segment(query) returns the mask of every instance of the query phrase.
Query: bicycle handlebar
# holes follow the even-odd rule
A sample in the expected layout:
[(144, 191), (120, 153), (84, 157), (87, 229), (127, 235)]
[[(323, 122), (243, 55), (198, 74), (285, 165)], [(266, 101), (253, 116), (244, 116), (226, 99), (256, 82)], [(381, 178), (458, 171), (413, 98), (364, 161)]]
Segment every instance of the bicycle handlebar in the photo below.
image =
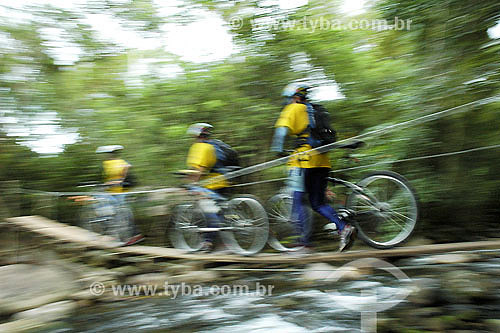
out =
[(94, 182), (90, 182), (88, 183), (79, 183), (81, 184), (76, 186), (79, 188), (86, 188), (103, 187), (110, 187), (114, 185), (109, 184)]

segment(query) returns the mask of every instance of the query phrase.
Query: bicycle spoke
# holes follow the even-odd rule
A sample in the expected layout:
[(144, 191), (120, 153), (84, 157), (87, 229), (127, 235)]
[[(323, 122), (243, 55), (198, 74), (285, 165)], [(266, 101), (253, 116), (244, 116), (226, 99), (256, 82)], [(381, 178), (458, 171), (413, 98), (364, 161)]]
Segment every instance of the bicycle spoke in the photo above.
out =
[(413, 219), (397, 212), (393, 210), (390, 210), (390, 212), (397, 215), (401, 218), (406, 219), (412, 222), (414, 221)]
[(398, 226), (400, 229), (404, 229), (404, 226), (399, 223), (391, 217), (388, 217), (388, 218), (393, 224)]
[(381, 172), (375, 172), (360, 180), (357, 185), (363, 189), (359, 192), (355, 191), (348, 196), (347, 201), (347, 207), (354, 210), (356, 214), (355, 222), (357, 223), (359, 235), (366, 243), (374, 247), (383, 249), (392, 247), (399, 244), (408, 238), (415, 226), (418, 210), (416, 198), (411, 188), (405, 179), (401, 176), (392, 172), (383, 171)]

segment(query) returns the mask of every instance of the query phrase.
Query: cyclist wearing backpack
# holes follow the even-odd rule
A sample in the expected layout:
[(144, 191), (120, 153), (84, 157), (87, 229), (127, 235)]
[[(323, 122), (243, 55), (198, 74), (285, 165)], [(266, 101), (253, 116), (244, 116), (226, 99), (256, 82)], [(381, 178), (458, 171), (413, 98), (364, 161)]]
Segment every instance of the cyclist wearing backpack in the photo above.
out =
[[(235, 166), (239, 164), (237, 153), (228, 145), (221, 141), (210, 138), (213, 126), (206, 123), (197, 123), (190, 126), (187, 131), (187, 134), (195, 138), (195, 142), (190, 148), (188, 153), (187, 162), (188, 167), (198, 172), (190, 174), (190, 181), (195, 182), (221, 176), (227, 171), (227, 166)], [(213, 198), (216, 198), (228, 189), (229, 185), (227, 180), (224, 179), (208, 183), (204, 188), (211, 192)], [(205, 243), (201, 250), (204, 251), (210, 251), (213, 247), (213, 241), (215, 237), (216, 233), (205, 233)], [(209, 227), (217, 227), (221, 220), (216, 213), (204, 213), (208, 221)]]
[(301, 236), (299, 242), (307, 249), (311, 244), (305, 231), (306, 215), (302, 202), (303, 196), (307, 193), (311, 208), (329, 220), (330, 224), (334, 222), (341, 237), (339, 251), (343, 251), (352, 245), (355, 228), (341, 220), (335, 210), (326, 203), (325, 195), (328, 174), (330, 170), (330, 163), (327, 153), (301, 153), (325, 144), (335, 142), (335, 132), (329, 127), (328, 118), (325, 114), (326, 110), (320, 106), (311, 104), (306, 97), (310, 87), (304, 84), (289, 84), (283, 92), (287, 104), (282, 111), (275, 125), (275, 131), (271, 151), (275, 152), (280, 156), (284, 156), (283, 151), (284, 140), (288, 134), (296, 138), (296, 147), (293, 153), (300, 155), (290, 158), (288, 183), (293, 192), (292, 217), (298, 224), (298, 231)]
[[(219, 140), (211, 139), (211, 133), (213, 126), (206, 123), (197, 123), (190, 126), (187, 131), (187, 134), (195, 138), (195, 142), (189, 149), (187, 160), (187, 166), (199, 172), (191, 175), (191, 180), (195, 182), (220, 176), (228, 171), (227, 167), (232, 166), (237, 166), (239, 163), (237, 153), (227, 144)], [(221, 193), (230, 185), (225, 179), (209, 183), (205, 188)]]
[[(113, 197), (118, 205), (125, 205), (125, 197), (124, 193), (126, 193), (130, 187), (135, 186), (135, 177), (133, 177), (130, 171), (131, 165), (120, 157), (120, 152), (125, 148), (120, 145), (110, 145), (106, 146), (99, 146), (95, 153), (105, 153), (106, 157), (102, 164), (103, 168), (103, 176), (105, 184), (109, 185), (108, 192), (114, 193)], [(131, 245), (144, 240), (144, 236), (138, 232), (136, 225), (132, 221), (133, 229), (133, 236), (123, 245)]]

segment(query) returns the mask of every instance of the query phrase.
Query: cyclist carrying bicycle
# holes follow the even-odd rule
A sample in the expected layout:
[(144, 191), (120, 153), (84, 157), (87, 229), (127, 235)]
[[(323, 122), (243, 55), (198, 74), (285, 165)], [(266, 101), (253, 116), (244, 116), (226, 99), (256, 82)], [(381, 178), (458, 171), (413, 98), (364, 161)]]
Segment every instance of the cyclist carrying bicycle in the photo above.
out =
[[(335, 223), (341, 237), (339, 251), (344, 251), (352, 245), (353, 239), (354, 227), (340, 219), (334, 208), (326, 203), (325, 193), (327, 186), (327, 179), (330, 168), (330, 163), (327, 153), (320, 154), (313, 152), (292, 157), (289, 161), (289, 170), (288, 183), (293, 192), (292, 219), (297, 223), (297, 227), (300, 237), (298, 245), (304, 246), (305, 251), (309, 253), (311, 244), (306, 231), (306, 213), (303, 206), (303, 196), (307, 193), (312, 209), (322, 215), (331, 223)], [(305, 84), (290, 84), (283, 90), (283, 95), (286, 99), (286, 105), (282, 111), (275, 125), (275, 130), (271, 150), (280, 156), (284, 156), (283, 149), (284, 142), (287, 135), (295, 137), (297, 143), (293, 155), (313, 149), (308, 142), (309, 135), (307, 128), (314, 120), (314, 110), (307, 97), (310, 87)]]
[[(187, 158), (187, 165), (194, 172), (190, 173), (189, 178), (191, 182), (195, 182), (221, 176), (223, 173), (220, 166), (220, 162), (217, 157), (216, 147), (210, 138), (212, 133), (213, 126), (207, 123), (196, 123), (188, 127), (187, 134), (193, 137), (196, 141), (190, 147)], [(229, 186), (228, 180), (223, 179), (207, 183), (205, 187), (199, 189), (207, 191), (212, 198), (218, 198)], [(213, 244), (216, 233), (205, 233), (205, 242), (201, 250), (204, 251), (209, 251), (213, 249)], [(211, 213), (205, 212), (208, 221), (209, 227), (217, 227), (220, 221), (220, 217), (215, 213)]]
[[(125, 193), (128, 192), (129, 183), (127, 181), (127, 177), (131, 165), (120, 157), (120, 153), (124, 148), (120, 145), (110, 145), (106, 146), (99, 146), (95, 153), (103, 153), (107, 155), (102, 165), (103, 167), (103, 176), (105, 184), (109, 186), (107, 190), (108, 192), (113, 193), (113, 197), (118, 205), (125, 205)], [(144, 240), (144, 236), (138, 232), (136, 225), (131, 221), (133, 228), (132, 237), (123, 245), (132, 245)]]

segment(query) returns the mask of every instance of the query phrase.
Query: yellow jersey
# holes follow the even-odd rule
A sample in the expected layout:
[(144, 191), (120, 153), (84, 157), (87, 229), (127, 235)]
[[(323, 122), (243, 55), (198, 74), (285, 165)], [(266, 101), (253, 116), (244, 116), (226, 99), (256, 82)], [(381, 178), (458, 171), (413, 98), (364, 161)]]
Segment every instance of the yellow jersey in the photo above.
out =
[[(187, 162), (188, 167), (194, 168), (198, 170), (205, 170), (209, 172), (204, 174), (203, 173), (201, 180), (206, 180), (214, 177), (221, 176), (221, 174), (212, 172), (209, 171), (215, 166), (217, 160), (215, 147), (211, 144), (204, 142), (195, 142), (190, 148), (188, 153)], [(227, 180), (223, 179), (223, 180), (211, 183), (204, 187), (208, 189), (214, 190), (230, 186)]]
[[(306, 138), (310, 135), (305, 131), (309, 123), (307, 108), (306, 104), (296, 103), (290, 103), (282, 111), (274, 127), (287, 127), (291, 136)], [(288, 163), (290, 167), (309, 168), (314, 168), (323, 167), (330, 168), (331, 166), (327, 153), (320, 154), (315, 152), (311, 152), (302, 154), (296, 157), (290, 158)], [(313, 148), (308, 144), (304, 144), (294, 150), (294, 154), (307, 151)]]
[[(109, 160), (105, 160), (103, 163), (104, 176), (105, 182), (107, 182), (119, 180), (123, 180), (126, 176), (126, 172), (131, 165), (122, 159), (111, 159)], [(118, 186), (113, 186), (108, 189), (109, 192), (117, 193), (121, 193), (126, 191), (122, 186), (116, 185)]]

